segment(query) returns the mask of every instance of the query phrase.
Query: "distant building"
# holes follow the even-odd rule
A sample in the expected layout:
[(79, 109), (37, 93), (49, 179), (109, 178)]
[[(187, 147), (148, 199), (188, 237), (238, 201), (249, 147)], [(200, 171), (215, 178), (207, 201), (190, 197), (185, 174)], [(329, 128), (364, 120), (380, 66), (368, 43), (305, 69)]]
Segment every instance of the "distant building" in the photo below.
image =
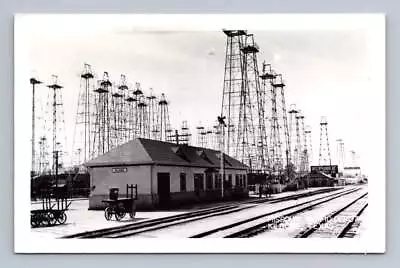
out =
[[(153, 140), (138, 138), (115, 148), (105, 154), (84, 164), (89, 169), (92, 192), (89, 201), (89, 209), (100, 209), (105, 207), (101, 200), (109, 198), (109, 188), (120, 188), (120, 195), (125, 195), (126, 184), (137, 184), (138, 188), (137, 208), (150, 208), (162, 206), (166, 207), (179, 204), (209, 200), (216, 200), (221, 198), (220, 152), (214, 150)], [(247, 173), (248, 167), (232, 157), (224, 155), (224, 167), (225, 171), (224, 196), (228, 198), (239, 198), (248, 196), (247, 183)]]
[(346, 177), (360, 177), (362, 176), (361, 172), (361, 168), (359, 167), (344, 167), (344, 169), (343, 176)]
[(331, 176), (334, 177), (336, 177), (336, 174), (338, 174), (338, 165), (325, 165), (321, 166), (310, 166), (311, 172), (318, 172), (318, 171)]
[(346, 184), (354, 184), (359, 182), (363, 180), (362, 179), (361, 168), (356, 166), (351, 166), (353, 167), (344, 167), (343, 176), (345, 178)]
[(324, 166), (312, 166), (310, 167), (311, 171), (309, 175), (308, 182), (308, 186), (311, 187), (318, 187), (331, 186), (338, 185), (339, 182), (337, 178), (338, 176), (338, 165), (326, 165)]

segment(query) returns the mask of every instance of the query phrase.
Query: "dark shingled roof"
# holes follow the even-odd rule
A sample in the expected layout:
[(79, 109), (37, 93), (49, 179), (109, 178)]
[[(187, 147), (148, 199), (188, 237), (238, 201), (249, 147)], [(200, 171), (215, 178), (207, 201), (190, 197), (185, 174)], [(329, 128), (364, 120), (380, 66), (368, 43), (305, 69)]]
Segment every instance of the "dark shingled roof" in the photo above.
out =
[[(172, 143), (140, 138), (137, 138), (113, 149), (103, 155), (86, 162), (84, 165), (90, 167), (132, 165), (146, 165), (151, 164), (162, 165), (185, 166), (213, 168), (220, 168), (220, 153), (221, 152), (209, 149), (184, 145), (179, 145)], [(248, 167), (239, 161), (225, 154), (224, 157), (225, 163), (224, 168), (229, 169), (248, 169)]]

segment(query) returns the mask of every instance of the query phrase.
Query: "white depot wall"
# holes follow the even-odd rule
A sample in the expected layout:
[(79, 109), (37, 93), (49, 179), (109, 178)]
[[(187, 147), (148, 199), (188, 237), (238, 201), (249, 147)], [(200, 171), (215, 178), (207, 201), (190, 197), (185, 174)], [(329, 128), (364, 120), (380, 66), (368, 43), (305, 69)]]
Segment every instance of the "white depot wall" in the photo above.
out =
[(157, 173), (170, 173), (170, 192), (180, 192), (180, 173), (186, 173), (186, 191), (194, 191), (194, 174), (199, 173), (204, 174), (205, 168), (198, 168), (174, 166), (154, 166), (153, 171), (153, 193), (157, 193), (158, 189), (157, 188)]
[[(91, 187), (95, 186), (94, 191), (91, 193), (94, 195), (100, 195), (109, 194), (109, 189), (114, 187), (120, 189), (120, 195), (124, 195), (126, 191), (126, 184), (138, 184), (138, 192), (141, 194), (150, 194), (151, 190), (150, 186), (151, 174), (151, 166), (130, 166), (128, 167), (95, 167), (90, 170), (91, 182)], [(113, 168), (126, 168), (127, 172), (113, 172)]]
[[(185, 167), (175, 166), (154, 166), (152, 172), (152, 178), (153, 193), (157, 193), (158, 189), (157, 188), (157, 173), (170, 173), (170, 192), (180, 192), (180, 173), (186, 173), (186, 192), (194, 191), (194, 174), (200, 173), (204, 175), (203, 178), (204, 179), (203, 184), (205, 188), (206, 182), (205, 172), (206, 168)], [(235, 174), (241, 174), (246, 175), (246, 170), (239, 170), (225, 169), (226, 178), (227, 180), (230, 173), (232, 175), (232, 179), (233, 187), (235, 184)], [(213, 186), (215, 179), (213, 175)], [(247, 184), (247, 176), (246, 178), (246, 186)]]

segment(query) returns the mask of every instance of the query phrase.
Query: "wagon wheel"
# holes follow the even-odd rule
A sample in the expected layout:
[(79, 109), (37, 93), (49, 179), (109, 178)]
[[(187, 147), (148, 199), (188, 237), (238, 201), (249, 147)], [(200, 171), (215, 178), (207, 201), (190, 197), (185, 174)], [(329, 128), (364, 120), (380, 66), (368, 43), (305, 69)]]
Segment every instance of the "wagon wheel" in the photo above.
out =
[(112, 217), (113, 212), (111, 208), (110, 207), (106, 207), (105, 211), (104, 212), (105, 219), (108, 221), (110, 221)]
[(37, 219), (40, 226), (49, 226), (50, 224), (50, 222), (47, 216), (47, 213), (43, 212), (39, 214), (38, 219)]
[(67, 219), (67, 215), (66, 215), (65, 211), (62, 211), (57, 219), (57, 220), (60, 224), (64, 224), (65, 223)]
[(117, 221), (120, 221), (126, 214), (125, 208), (121, 207), (120, 206), (116, 212), (115, 210), (115, 217)]
[(132, 207), (132, 209), (130, 213), (129, 214), (132, 220), (135, 216), (136, 214), (136, 204), (133, 204)]
[(55, 225), (57, 221), (57, 217), (56, 217), (55, 213), (50, 211), (51, 212), (48, 212), (46, 216), (47, 216), (48, 225)]
[(32, 227), (36, 227), (40, 224), (39, 223), (35, 214), (31, 214), (31, 225)]

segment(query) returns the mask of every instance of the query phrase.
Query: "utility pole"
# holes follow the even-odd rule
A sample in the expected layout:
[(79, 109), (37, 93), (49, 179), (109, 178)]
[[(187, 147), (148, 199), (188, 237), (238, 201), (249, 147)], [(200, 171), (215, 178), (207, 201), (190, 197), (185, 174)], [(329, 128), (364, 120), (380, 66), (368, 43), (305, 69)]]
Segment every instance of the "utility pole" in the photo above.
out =
[(36, 164), (35, 160), (36, 156), (35, 149), (35, 108), (35, 85), (38, 84), (43, 83), (35, 78), (31, 78), (30, 81), (30, 82), (32, 85), (32, 93), (33, 91), (32, 100), (32, 162), (31, 173), (32, 175), (35, 173), (36, 169)]
[(58, 139), (57, 135), (58, 129), (58, 114), (61, 112), (58, 112), (58, 106), (62, 105), (62, 100), (59, 100), (59, 96), (62, 95), (60, 91), (63, 87), (58, 84), (58, 78), (55, 74), (54, 76), (53, 74), (52, 79), (53, 80), (51, 84), (46, 87), (50, 88), (53, 92), (53, 104), (52, 102), (53, 110), (53, 124), (52, 129), (53, 135), (52, 139), (53, 163), (52, 168), (55, 175), (56, 185), (57, 187), (58, 167), (58, 160), (59, 162), (58, 155), (58, 145), (61, 143), (58, 143)]
[(221, 182), (221, 194), (222, 200), (224, 197), (224, 141), (225, 139), (224, 134), (224, 130), (226, 126), (225, 119), (227, 117), (220, 115), (222, 116), (218, 116), (218, 120), (221, 130), (221, 145), (220, 153), (221, 155), (220, 160), (220, 164)]

